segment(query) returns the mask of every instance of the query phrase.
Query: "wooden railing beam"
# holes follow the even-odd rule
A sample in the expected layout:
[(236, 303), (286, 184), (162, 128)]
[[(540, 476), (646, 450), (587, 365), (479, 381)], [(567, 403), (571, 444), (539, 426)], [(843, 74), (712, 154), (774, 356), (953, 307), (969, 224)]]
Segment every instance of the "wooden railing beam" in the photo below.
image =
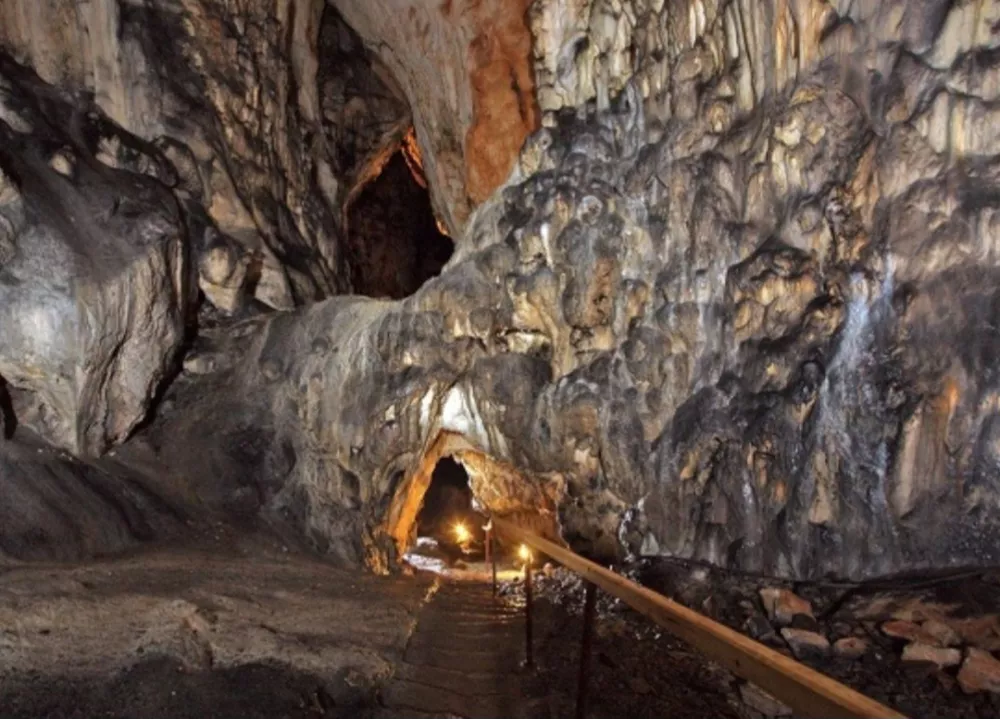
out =
[(899, 719), (905, 716), (846, 686), (821, 673), (649, 589), (627, 579), (566, 549), (503, 520), (494, 518), (495, 529), (507, 537), (518, 540), (557, 561), (586, 580), (618, 598), (737, 675), (754, 683), (790, 707), (796, 715), (826, 719), (845, 717)]

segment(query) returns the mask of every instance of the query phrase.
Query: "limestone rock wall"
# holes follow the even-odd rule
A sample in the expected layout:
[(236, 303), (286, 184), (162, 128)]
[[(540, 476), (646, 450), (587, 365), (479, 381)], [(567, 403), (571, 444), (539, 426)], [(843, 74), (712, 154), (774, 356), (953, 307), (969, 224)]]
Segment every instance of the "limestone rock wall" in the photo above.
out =
[[(359, 477), (362, 507), (377, 506), (395, 487), (387, 479), (409, 466), (440, 428), (463, 433), (483, 451), (522, 469), (528, 481), (563, 487), (560, 511), (565, 536), (585, 548), (679, 555), (787, 576), (867, 576), (909, 568), (995, 561), (999, 484), (991, 451), (996, 386), (991, 365), (996, 277), (994, 210), (998, 147), (992, 131), (992, 3), (956, 3), (909, 15), (902, 4), (863, 5), (692, 3), (686, 12), (662, 12), (657, 20), (677, 30), (664, 92), (646, 95), (645, 76), (595, 92), (588, 110), (552, 115), (553, 126), (529, 138), (520, 158), (520, 178), (473, 220), (462, 260), (402, 307), (362, 306), (348, 312), (348, 337), (336, 342), (345, 359), (316, 357), (315, 377), (316, 415), (301, 411), (304, 431), (339, 462), (329, 487), (301, 456), (288, 485), (308, 487), (311, 522), (329, 520), (345, 476)], [(741, 33), (712, 60), (711, 41), (738, 27)], [(617, 68), (606, 47), (599, 59)]]
[(332, 2), (397, 79), (410, 105), (436, 212), (452, 236), (460, 237), (474, 209), (508, 178), (520, 147), (527, 135), (538, 127), (540, 122), (531, 57), (532, 37), (527, 14), (531, 0), (446, 0), (442, 2), (375, 0), (364, 2), (337, 0)]
[[(998, 181), (999, 3), (698, 0), (456, 3), (439, 4), (336, 3), (347, 22), (390, 72), (409, 105), (437, 214), (457, 237), (457, 252), (441, 276), (401, 303), (339, 296), (296, 309), (200, 328), (151, 423), (117, 451), (123, 464), (191, 487), (201, 503), (241, 514), (261, 512), (341, 561), (388, 567), (395, 548), (387, 526), (392, 508), (444, 431), (461, 438), (478, 498), (495, 511), (514, 514), (553, 506), (565, 540), (597, 554), (668, 554), (790, 577), (869, 576), (914, 568), (996, 563), (1000, 510), (997, 433)], [(313, 75), (319, 62), (286, 50), (285, 37), (314, 37), (323, 14), (308, 2), (271, 5), (249, 3), (229, 25), (210, 22), (230, 6), (184, 0), (182, 55), (206, 66), (171, 97), (209, 97), (216, 158), (234, 158), (233, 187), (261, 237), (280, 237), (273, 250), (293, 303), (338, 289), (337, 241), (319, 242), (327, 210), (308, 210), (324, 190), (293, 165), (314, 133), (318, 94), (280, 78)], [(187, 216), (219, 217), (212, 198), (191, 191), (188, 154), (165, 151)], [(230, 245), (207, 233), (211, 254), (195, 249), (202, 286), (227, 288)], [(392, 144), (391, 134), (369, 133), (367, 159), (336, 168), (345, 177), (363, 177)], [(247, 82), (219, 79), (249, 37)], [(306, 263), (279, 256), (280, 247), (310, 248)], [(30, 382), (0, 367), (11, 388)]]
[(166, 185), (174, 182), (173, 170), (154, 148), (124, 134), (89, 106), (75, 107), (56, 93), (40, 96), (38, 79), (0, 55), (0, 98), (6, 119), (0, 123), (0, 325), (0, 372), (11, 386), (14, 415), (53, 444), (81, 456), (94, 456), (125, 440), (146, 415), (153, 396), (177, 360), (193, 301), (186, 231), (176, 201)]
[[(372, 68), (373, 58), (349, 54), (360, 42), (321, 0), (237, 3), (220, 0), (194, 0), (172, 3), (103, 0), (82, 4), (66, 0), (13, 0), (0, 9), (0, 45), (52, 84), (91, 92), (98, 107), (126, 131), (161, 146), (181, 173), (183, 193), (205, 209), (213, 231), (200, 250), (214, 256), (203, 263), (202, 285), (224, 311), (233, 311), (233, 284), (272, 308), (286, 309), (350, 289), (350, 270), (341, 248), (342, 210), (352, 193), (373, 171), (369, 166), (393, 144), (398, 147), (410, 123), (407, 107), (384, 68)], [(354, 76), (354, 100), (328, 78)]]

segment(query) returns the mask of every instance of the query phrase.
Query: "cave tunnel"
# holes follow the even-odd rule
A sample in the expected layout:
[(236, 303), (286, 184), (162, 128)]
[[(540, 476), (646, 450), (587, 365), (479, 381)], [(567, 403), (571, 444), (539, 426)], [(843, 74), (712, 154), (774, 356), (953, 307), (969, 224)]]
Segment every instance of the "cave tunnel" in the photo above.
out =
[(440, 459), (435, 466), (431, 476), (431, 480), (416, 519), (418, 546), (436, 545), (438, 549), (453, 558), (475, 559), (483, 557), (486, 517), (476, 510), (468, 473), (461, 463), (449, 456)]
[(348, 209), (348, 238), (352, 285), (356, 294), (385, 299), (401, 299), (414, 293), (428, 280), (438, 275), (451, 256), (454, 248), (452, 240), (441, 232), (433, 212), (430, 198), (423, 179), (417, 177), (418, 169), (413, 169), (402, 148), (393, 154), (377, 177), (368, 184)]

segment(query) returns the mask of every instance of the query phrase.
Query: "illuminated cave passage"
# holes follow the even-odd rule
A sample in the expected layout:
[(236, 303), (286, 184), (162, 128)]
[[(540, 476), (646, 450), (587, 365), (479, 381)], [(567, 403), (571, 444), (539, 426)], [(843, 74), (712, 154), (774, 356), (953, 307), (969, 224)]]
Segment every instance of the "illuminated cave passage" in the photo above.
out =
[(455, 553), (468, 558), (480, 556), (483, 551), (485, 517), (474, 509), (472, 489), (469, 484), (469, 476), (462, 464), (451, 457), (444, 457), (437, 462), (416, 521), (417, 537), (433, 539), (440, 548), (450, 554)]
[[(518, 670), (525, 643), (517, 631), (520, 528), (559, 542), (783, 653), (807, 660), (911, 716), (996, 718), (1000, 702), (1000, 422), (1000, 0), (563, 2), (553, 1), (227, 0), (1, 0), (0, 9), (0, 711), (1, 719), (236, 717), (572, 716), (581, 583), (538, 553), (539, 674)], [(739, 683), (601, 598), (593, 648), (593, 716), (742, 718), (785, 713), (753, 682)], [(487, 515), (501, 585), (495, 595), (481, 543)]]
[(367, 185), (348, 210), (348, 251), (352, 283), (355, 293), (377, 298), (400, 299), (413, 294), (429, 279), (438, 275), (455, 249), (452, 240), (441, 232), (434, 217), (428, 192), (422, 182), (418, 181), (402, 150), (397, 150), (391, 157), (378, 176)]

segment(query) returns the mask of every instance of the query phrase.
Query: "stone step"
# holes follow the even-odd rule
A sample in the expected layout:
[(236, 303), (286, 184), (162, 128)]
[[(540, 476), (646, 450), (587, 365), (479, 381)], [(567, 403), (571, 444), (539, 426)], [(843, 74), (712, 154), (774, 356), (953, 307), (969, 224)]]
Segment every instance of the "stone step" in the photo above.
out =
[(404, 661), (411, 664), (432, 666), (457, 671), (486, 674), (494, 673), (505, 674), (516, 672), (523, 657), (523, 653), (519, 647), (501, 646), (487, 648), (486, 650), (475, 650), (465, 647), (448, 648), (429, 642), (419, 641), (408, 646), (404, 655)]
[(494, 597), (491, 587), (488, 585), (483, 589), (474, 590), (472, 589), (453, 589), (445, 587), (440, 589), (435, 593), (434, 597), (454, 598), (466, 601), (501, 601), (500, 597)]
[(436, 630), (442, 627), (464, 625), (479, 627), (490, 625), (508, 628), (515, 626), (523, 621), (523, 615), (517, 614), (494, 614), (463, 612), (446, 613), (429, 612), (418, 618), (418, 627), (422, 625), (432, 627)]
[(524, 632), (523, 623), (519, 622), (514, 624), (500, 625), (495, 623), (473, 624), (456, 623), (452, 624), (443, 622), (435, 625), (428, 625), (418, 628), (413, 637), (421, 636), (434, 639), (446, 644), (476, 642), (481, 639), (489, 642), (504, 641), (510, 641), (516, 637), (522, 636)]
[(445, 714), (476, 719), (496, 718), (513, 716), (517, 699), (516, 693), (481, 697), (466, 696), (447, 690), (417, 682), (397, 679), (390, 682), (382, 694), (383, 704), (389, 708), (414, 709), (440, 716)]
[(404, 661), (398, 665), (394, 678), (408, 681), (421, 683), (468, 696), (488, 696), (510, 691), (512, 674), (499, 675), (495, 673), (475, 673), (470, 671), (454, 670), (426, 665), (415, 665)]
[(369, 716), (373, 719), (465, 719), (457, 715), (453, 715), (420, 711), (408, 708), (394, 707), (392, 708), (384, 707), (377, 710)]
[(498, 599), (494, 599), (488, 595), (482, 598), (455, 596), (444, 596), (437, 594), (431, 600), (431, 605), (436, 606), (447, 606), (452, 607), (459, 606), (469, 606), (485, 608), (507, 608), (512, 607), (510, 603)]
[[(379, 719), (440, 717), (526, 719), (552, 719), (548, 700), (526, 698), (522, 693), (532, 683), (521, 667), (524, 657), (524, 626), (523, 611), (493, 597), (490, 585), (444, 584), (420, 612), (415, 630), (393, 677), (382, 691), (383, 709), (375, 715)], [(544, 693), (544, 688), (535, 687), (531, 694)]]
[(505, 615), (515, 615), (524, 613), (524, 608), (516, 608), (499, 605), (485, 605), (480, 606), (473, 604), (461, 603), (445, 603), (433, 602), (424, 611), (435, 613), (465, 613)]
[(457, 615), (438, 615), (425, 615), (418, 620), (417, 631), (446, 634), (452, 630), (477, 631), (487, 631), (493, 629), (515, 634), (524, 623), (523, 617), (519, 616)]
[(411, 650), (415, 652), (427, 649), (438, 649), (452, 653), (463, 653), (469, 656), (488, 655), (500, 655), (508, 657), (523, 651), (524, 641), (523, 635), (512, 637), (504, 635), (462, 636), (454, 636), (446, 638), (425, 634), (418, 634), (411, 637), (406, 649), (406, 656), (410, 655)]

